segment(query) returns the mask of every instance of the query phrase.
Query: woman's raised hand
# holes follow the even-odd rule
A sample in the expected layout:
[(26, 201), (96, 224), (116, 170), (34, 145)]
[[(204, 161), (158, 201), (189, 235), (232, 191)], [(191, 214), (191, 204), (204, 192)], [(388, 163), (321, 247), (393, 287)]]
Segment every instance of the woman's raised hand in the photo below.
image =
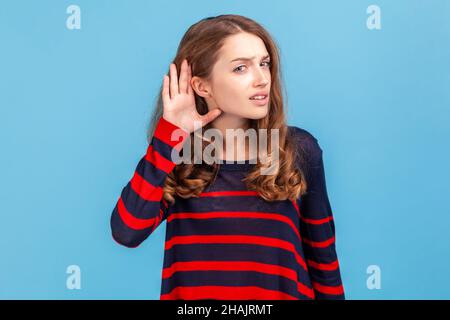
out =
[(162, 95), (163, 103), (163, 118), (168, 121), (176, 125), (190, 133), (195, 130), (194, 125), (196, 121), (200, 122), (202, 127), (217, 118), (221, 113), (221, 109), (216, 109), (209, 111), (206, 115), (201, 115), (198, 113), (196, 108), (194, 92), (190, 82), (192, 77), (191, 67), (188, 63), (186, 59), (184, 59), (181, 64), (179, 81), (175, 64), (170, 64), (170, 76), (164, 75)]

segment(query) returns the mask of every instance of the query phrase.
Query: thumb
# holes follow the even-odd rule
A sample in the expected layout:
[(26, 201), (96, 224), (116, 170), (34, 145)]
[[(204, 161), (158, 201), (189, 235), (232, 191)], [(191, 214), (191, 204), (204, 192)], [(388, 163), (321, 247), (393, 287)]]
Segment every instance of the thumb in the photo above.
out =
[(210, 122), (217, 118), (222, 112), (222, 110), (220, 109), (215, 109), (208, 112), (208, 113), (202, 116), (202, 126), (204, 126), (208, 124)]

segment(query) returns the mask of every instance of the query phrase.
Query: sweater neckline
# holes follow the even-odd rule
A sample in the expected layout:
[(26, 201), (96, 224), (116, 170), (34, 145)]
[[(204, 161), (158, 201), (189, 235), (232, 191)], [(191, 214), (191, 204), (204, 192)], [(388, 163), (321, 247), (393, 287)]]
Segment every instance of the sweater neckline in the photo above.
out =
[(252, 168), (256, 163), (257, 158), (253, 158), (253, 159), (242, 160), (238, 160), (228, 161), (222, 160), (222, 163), (219, 163), (219, 166), (220, 170), (231, 171), (237, 171), (246, 170)]

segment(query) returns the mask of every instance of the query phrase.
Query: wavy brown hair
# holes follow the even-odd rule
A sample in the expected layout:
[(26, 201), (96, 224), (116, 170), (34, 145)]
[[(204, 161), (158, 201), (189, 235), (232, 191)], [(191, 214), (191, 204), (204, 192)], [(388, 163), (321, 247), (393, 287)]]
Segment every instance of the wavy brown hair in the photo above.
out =
[[(172, 63), (176, 64), (177, 74), (180, 74), (181, 63), (185, 58), (189, 61), (193, 75), (207, 80), (211, 80), (211, 72), (226, 38), (241, 32), (249, 33), (257, 36), (262, 39), (271, 58), (270, 72), (272, 81), (269, 102), (269, 111), (265, 118), (256, 120), (250, 119), (250, 128), (259, 129), (279, 129), (279, 154), (276, 173), (268, 175), (261, 175), (259, 170), (271, 166), (258, 161), (243, 181), (249, 190), (257, 191), (262, 198), (269, 201), (290, 199), (292, 202), (306, 192), (306, 181), (300, 167), (296, 165), (298, 152), (288, 136), (289, 132), (286, 123), (283, 101), (279, 52), (274, 40), (262, 26), (253, 20), (243, 16), (231, 14), (205, 18), (194, 24), (184, 34)], [(188, 163), (181, 163), (176, 165), (166, 178), (163, 188), (163, 198), (171, 203), (175, 202), (175, 195), (184, 198), (198, 197), (203, 190), (213, 182), (221, 164), (216, 162), (210, 165), (206, 163), (196, 164), (192, 161)], [(161, 86), (156, 105), (147, 134), (147, 138), (150, 143), (158, 121), (163, 113), (162, 90)], [(197, 95), (194, 90), (197, 112), (202, 115), (208, 113), (208, 107), (204, 98)], [(271, 145), (270, 133), (267, 135), (267, 155), (270, 155)], [(194, 132), (192, 132), (190, 138), (192, 151), (193, 150)], [(202, 128), (206, 130), (212, 127), (210, 122)], [(209, 143), (203, 141), (202, 151)]]

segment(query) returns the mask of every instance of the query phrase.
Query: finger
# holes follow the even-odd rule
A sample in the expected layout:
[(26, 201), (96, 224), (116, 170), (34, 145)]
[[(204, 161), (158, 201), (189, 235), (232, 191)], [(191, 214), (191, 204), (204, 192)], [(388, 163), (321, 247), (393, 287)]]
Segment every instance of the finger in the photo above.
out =
[(172, 99), (178, 94), (178, 81), (177, 72), (175, 64), (172, 63), (170, 66), (170, 95)]
[(187, 69), (186, 60), (185, 58), (182, 62), (181, 66), (179, 84), (179, 92), (182, 93), (187, 93), (187, 83), (186, 85), (187, 77)]
[(193, 93), (193, 89), (191, 84), (192, 74), (191, 66), (188, 62), (188, 71), (187, 88), (187, 93), (190, 95), (194, 94)]
[(210, 122), (217, 118), (222, 112), (222, 110), (220, 109), (216, 109), (209, 111), (209, 112), (201, 117), (202, 125), (203, 126), (207, 125)]
[(163, 83), (162, 94), (163, 104), (167, 106), (170, 100), (169, 89), (169, 77), (165, 74), (163, 78)]

